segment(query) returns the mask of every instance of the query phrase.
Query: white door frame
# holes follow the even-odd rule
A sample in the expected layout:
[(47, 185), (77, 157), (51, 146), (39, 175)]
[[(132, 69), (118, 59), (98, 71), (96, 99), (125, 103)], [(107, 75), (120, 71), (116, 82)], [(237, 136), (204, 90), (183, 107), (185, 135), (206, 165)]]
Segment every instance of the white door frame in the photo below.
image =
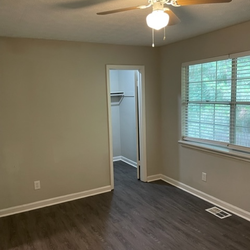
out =
[(107, 87), (107, 93), (108, 115), (108, 122), (109, 144), (109, 154), (110, 172), (111, 188), (114, 189), (114, 178), (113, 159), (113, 155), (112, 134), (112, 130), (111, 109), (110, 86), (110, 70), (138, 70), (141, 76), (141, 80), (139, 86), (139, 92), (141, 97), (138, 103), (139, 117), (140, 144), (140, 181), (147, 182), (146, 148), (146, 126), (145, 95), (145, 67), (137, 65), (106, 65)]

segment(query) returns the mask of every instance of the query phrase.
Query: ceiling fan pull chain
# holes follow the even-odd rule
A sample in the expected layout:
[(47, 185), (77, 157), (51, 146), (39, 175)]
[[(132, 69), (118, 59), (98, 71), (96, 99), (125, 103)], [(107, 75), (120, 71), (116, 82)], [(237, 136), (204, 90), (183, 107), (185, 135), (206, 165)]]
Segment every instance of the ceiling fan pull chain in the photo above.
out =
[(167, 39), (166, 38), (166, 31), (164, 26), (164, 35), (163, 40)]
[(152, 29), (152, 47), (156, 46), (154, 44), (154, 29)]

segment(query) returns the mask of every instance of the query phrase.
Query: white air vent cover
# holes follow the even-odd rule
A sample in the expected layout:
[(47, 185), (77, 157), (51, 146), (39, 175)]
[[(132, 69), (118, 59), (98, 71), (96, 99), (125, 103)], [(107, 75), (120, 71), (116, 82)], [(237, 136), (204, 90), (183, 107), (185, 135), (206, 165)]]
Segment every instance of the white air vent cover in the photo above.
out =
[(227, 218), (228, 217), (232, 215), (228, 213), (229, 212), (224, 211), (217, 207), (211, 207), (213, 208), (206, 209), (206, 211), (220, 218), (221, 219)]

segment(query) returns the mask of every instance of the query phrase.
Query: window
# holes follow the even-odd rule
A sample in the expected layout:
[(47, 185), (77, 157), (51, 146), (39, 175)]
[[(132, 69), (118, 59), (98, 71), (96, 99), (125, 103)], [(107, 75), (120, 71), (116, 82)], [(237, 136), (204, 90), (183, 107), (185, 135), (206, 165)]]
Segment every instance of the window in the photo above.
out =
[(200, 62), (183, 64), (182, 71), (182, 134), (183, 140), (188, 140), (224, 146), (229, 148), (236, 149), (243, 151), (250, 151), (250, 52), (248, 53), (240, 54), (222, 58)]

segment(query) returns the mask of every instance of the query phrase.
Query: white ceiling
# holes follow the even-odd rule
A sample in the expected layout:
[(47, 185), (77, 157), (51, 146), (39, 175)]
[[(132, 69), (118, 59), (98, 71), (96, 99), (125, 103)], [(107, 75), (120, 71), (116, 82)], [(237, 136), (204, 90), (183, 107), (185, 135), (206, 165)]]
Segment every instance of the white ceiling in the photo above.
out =
[[(150, 8), (143, 10), (135, 10), (102, 16), (95, 15), (98, 12), (121, 8), (147, 4), (147, 0), (0, 0), (0, 36), (9, 37), (41, 38), (46, 39), (77, 41), (114, 44), (135, 45), (151, 46), (151, 29), (147, 27), (145, 20), (148, 13), (153, 10)], [(232, 2), (219, 4), (209, 4), (175, 7), (170, 7), (181, 20), (181, 23), (166, 28), (166, 40), (163, 42), (163, 30), (156, 32), (155, 45), (159, 46), (181, 40), (232, 25), (250, 20), (250, 0), (233, 0)]]

